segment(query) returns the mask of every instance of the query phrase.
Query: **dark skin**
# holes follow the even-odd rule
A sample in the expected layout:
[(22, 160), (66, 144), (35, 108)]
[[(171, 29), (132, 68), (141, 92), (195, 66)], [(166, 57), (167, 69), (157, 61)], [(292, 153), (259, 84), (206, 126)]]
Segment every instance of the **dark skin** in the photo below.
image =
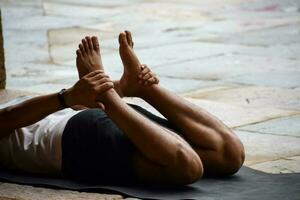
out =
[[(146, 82), (141, 86), (141, 81), (150, 80), (154, 80), (155, 76), (151, 76), (152, 72), (148, 67), (141, 70), (141, 63), (134, 52), (132, 38), (130, 31), (126, 31), (118, 36), (120, 45), (119, 51), (124, 67), (124, 72), (120, 80), (115, 82), (115, 90), (118, 91), (120, 96), (140, 97), (146, 101), (154, 107), (179, 129), (184, 138), (177, 136), (180, 141), (184, 144), (186, 143), (190, 146), (200, 159), (202, 165), (198, 165), (202, 174), (198, 178), (202, 176), (203, 174), (217, 176), (229, 175), (235, 173), (242, 166), (245, 157), (244, 148), (241, 142), (235, 134), (230, 129), (214, 116), (197, 106), (176, 95), (165, 89), (157, 84), (151, 84), (147, 86)], [(159, 158), (151, 158), (146, 155), (142, 151), (138, 151), (136, 155), (134, 164), (138, 175), (142, 181), (159, 182), (176, 182), (176, 177), (171, 178), (167, 176), (169, 168), (165, 167), (161, 167), (162, 163), (158, 162)], [(85, 49), (80, 48), (77, 59), (78, 61), (77, 65), (78, 69), (83, 68), (88, 71), (95, 69), (87, 64), (80, 63), (82, 55), (79, 53)], [(82, 44), (78, 47), (83, 47), (96, 41), (96, 37), (87, 37), (82, 40)], [(170, 134), (175, 136), (177, 134), (168, 130)], [(168, 174), (176, 174), (175, 170)], [(103, 67), (100, 61), (98, 66)], [(196, 173), (192, 174), (196, 177)], [(194, 153), (189, 154), (194, 156)]]
[[(130, 31), (119, 34), (120, 54), (124, 67), (124, 72), (120, 80), (112, 82), (107, 75), (105, 75), (101, 59), (99, 43), (96, 37), (85, 37), (77, 50), (77, 64), (80, 80), (71, 88), (66, 91), (65, 98), (68, 106), (97, 107), (104, 110), (110, 118), (128, 137), (137, 148), (134, 158), (133, 164), (137, 177), (144, 182), (179, 184), (179, 185), (193, 183), (205, 174), (216, 175), (228, 175), (236, 172), (242, 165), (244, 161), (244, 149), (242, 144), (235, 134), (220, 121), (209, 113), (158, 85), (158, 80), (148, 67), (142, 66), (133, 50), (133, 44)], [(17, 128), (29, 125), (56, 111), (61, 109), (55, 93), (31, 99), (23, 103), (0, 110), (0, 121), (5, 122), (0, 125), (1, 134), (2, 138)], [(165, 116), (171, 123), (175, 124), (183, 137), (174, 132), (154, 123), (131, 108), (122, 100), (122, 96), (132, 96), (142, 98), (153, 106)], [(19, 119), (15, 117), (24, 112), (29, 113), (29, 117), (25, 119)]]
[[(42, 119), (48, 115), (53, 113), (62, 109), (60, 105), (57, 97), (57, 93), (53, 93), (55, 94), (44, 95), (33, 98), (16, 105), (7, 107), (3, 109), (0, 109), (0, 131), (0, 138), (5, 137), (11, 133), (16, 129), (30, 125)], [(88, 107), (98, 107), (104, 109), (103, 104), (95, 101), (95, 98), (99, 96), (101, 99), (102, 94), (109, 89), (113, 87), (113, 83), (103, 71), (97, 70), (86, 75), (80, 80), (72, 87), (67, 90), (65, 94), (65, 99), (68, 106), (78, 105), (78, 104), (87, 106)], [(19, 113), (26, 113), (26, 117), (18, 117), (22, 115)]]

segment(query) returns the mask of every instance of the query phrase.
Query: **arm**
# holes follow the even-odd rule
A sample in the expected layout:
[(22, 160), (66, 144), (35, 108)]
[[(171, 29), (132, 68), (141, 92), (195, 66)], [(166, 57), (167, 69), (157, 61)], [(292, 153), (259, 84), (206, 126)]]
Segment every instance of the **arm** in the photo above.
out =
[[(63, 109), (61, 106), (57, 97), (57, 93), (45, 95), (33, 98), (25, 101), (19, 104), (0, 109), (0, 139), (6, 136), (16, 129), (30, 125), (42, 119), (48, 115), (60, 110)], [(82, 79), (78, 81), (75, 85), (67, 90), (64, 95), (67, 106), (70, 107), (74, 105), (84, 105), (88, 107), (98, 107), (103, 105), (94, 101), (99, 93), (100, 94), (113, 87), (113, 84), (107, 76), (101, 71), (96, 71), (87, 75)]]
[(18, 128), (30, 125), (42, 119), (48, 115), (62, 109), (60, 105), (56, 94), (48, 94), (50, 95), (45, 95), (33, 98), (25, 101), (19, 104), (7, 107), (0, 110), (0, 138), (5, 137), (14, 130)]

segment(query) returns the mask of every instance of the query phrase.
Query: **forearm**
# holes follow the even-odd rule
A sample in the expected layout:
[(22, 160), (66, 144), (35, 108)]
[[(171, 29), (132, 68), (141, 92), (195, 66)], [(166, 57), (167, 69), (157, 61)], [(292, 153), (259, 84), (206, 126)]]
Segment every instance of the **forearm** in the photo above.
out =
[[(143, 116), (134, 110), (125, 103), (118, 95), (114, 90), (107, 91), (107, 93), (103, 101), (105, 106), (105, 111), (108, 115), (117, 125), (129, 138), (135, 145), (140, 152), (149, 159), (157, 164), (162, 165), (168, 165), (173, 162), (172, 158), (176, 158), (176, 154), (178, 149), (182, 150), (180, 148), (182, 144), (177, 138), (159, 126)], [(183, 148), (187, 149), (190, 147), (187, 145)]]
[(9, 132), (22, 127), (30, 125), (42, 119), (48, 115), (57, 111), (61, 109), (57, 96), (57, 94), (48, 94), (50, 95), (45, 95), (33, 98), (25, 101), (19, 104), (5, 108), (0, 111), (0, 127), (1, 133), (0, 137), (6, 136)]
[(118, 95), (122, 98), (123, 98), (123, 95), (120, 88), (120, 80), (114, 80), (113, 82), (115, 91), (116, 91)]

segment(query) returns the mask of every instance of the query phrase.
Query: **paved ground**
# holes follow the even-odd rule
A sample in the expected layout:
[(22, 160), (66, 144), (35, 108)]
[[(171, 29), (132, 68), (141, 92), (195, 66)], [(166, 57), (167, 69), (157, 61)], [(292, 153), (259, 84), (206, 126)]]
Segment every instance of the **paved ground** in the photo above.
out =
[[(135, 48), (142, 61), (150, 66), (159, 75), (162, 85), (176, 92), (213, 113), (234, 129), (244, 143), (246, 150), (246, 165), (256, 169), (271, 173), (285, 173), (300, 172), (300, 23), (300, 0), (201, 0), (167, 0), (163, 1), (127, 0), (106, 1), (102, 0), (26, 0), (22, 1), (12, 0), (0, 0), (3, 12), (7, 75), (7, 88), (35, 92), (45, 93), (57, 91), (63, 87), (70, 87), (78, 78), (74, 67), (75, 49), (81, 38), (86, 35), (97, 34), (101, 39), (105, 69), (112, 78), (118, 78), (123, 70), (118, 54), (117, 34), (126, 28), (134, 32)], [(0, 196), (21, 199), (82, 199), (121, 198), (121, 196), (111, 196), (42, 189), (2, 183), (0, 187)], [(6, 93), (0, 98), (8, 98)]]

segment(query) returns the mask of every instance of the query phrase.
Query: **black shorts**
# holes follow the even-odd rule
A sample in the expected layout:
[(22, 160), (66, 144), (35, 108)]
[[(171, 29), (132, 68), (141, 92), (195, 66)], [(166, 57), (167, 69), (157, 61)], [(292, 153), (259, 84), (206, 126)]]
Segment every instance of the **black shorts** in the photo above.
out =
[[(87, 109), (73, 116), (67, 123), (62, 136), (62, 172), (63, 176), (73, 179), (103, 183), (109, 183), (114, 182), (124, 183), (135, 182), (137, 179), (133, 167), (133, 155), (136, 150), (135, 146), (129, 139), (101, 109)], [(169, 129), (176, 131), (176, 128), (167, 120), (159, 117), (136, 105), (128, 104), (131, 107), (149, 119)]]

